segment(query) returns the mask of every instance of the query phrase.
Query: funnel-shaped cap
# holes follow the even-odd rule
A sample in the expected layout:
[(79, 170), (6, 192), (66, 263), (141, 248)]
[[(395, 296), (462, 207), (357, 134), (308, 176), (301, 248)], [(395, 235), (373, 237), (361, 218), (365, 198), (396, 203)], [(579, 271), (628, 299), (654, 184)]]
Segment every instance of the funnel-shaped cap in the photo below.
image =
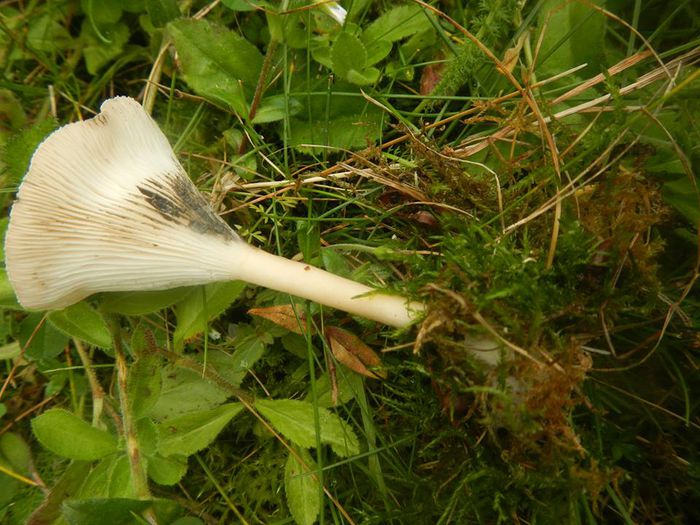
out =
[(164, 289), (231, 278), (231, 261), (221, 261), (222, 245), (229, 252), (245, 244), (213, 211), (191, 182), (159, 127), (134, 99), (118, 96), (103, 103), (100, 114), (91, 119), (67, 125), (52, 133), (36, 150), (12, 208), (5, 244), (8, 276), (22, 305), (34, 309), (59, 309), (74, 303), (96, 292)]

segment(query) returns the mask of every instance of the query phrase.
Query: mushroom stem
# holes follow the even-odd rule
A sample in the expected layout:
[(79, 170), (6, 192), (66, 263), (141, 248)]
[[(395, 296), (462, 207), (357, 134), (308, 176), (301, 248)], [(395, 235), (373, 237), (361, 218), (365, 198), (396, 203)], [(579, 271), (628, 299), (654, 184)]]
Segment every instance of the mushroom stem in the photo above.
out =
[(287, 259), (247, 245), (239, 245), (233, 254), (236, 267), (236, 278), (251, 283), (306, 299), (395, 327), (403, 327), (409, 325), (425, 308), (422, 303), (412, 302), (402, 296), (385, 294), (359, 283), (330, 273), (308, 264)]

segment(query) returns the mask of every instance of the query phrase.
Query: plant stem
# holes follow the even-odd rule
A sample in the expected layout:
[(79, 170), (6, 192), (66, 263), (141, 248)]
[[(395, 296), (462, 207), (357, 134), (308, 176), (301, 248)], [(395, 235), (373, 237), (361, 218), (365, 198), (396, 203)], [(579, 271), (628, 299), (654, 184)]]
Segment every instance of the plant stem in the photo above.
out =
[(268, 75), (278, 44), (277, 40), (271, 39), (269, 44), (256, 87), (253, 100), (252, 100), (249, 112), (248, 119), (251, 120), (256, 116), (260, 101), (264, 92)]
[(325, 271), (311, 265), (294, 261), (248, 246), (238, 247), (235, 254), (236, 278), (278, 291), (287, 293), (395, 327), (406, 327), (424, 310), (423, 303), (412, 302), (401, 296), (384, 294), (367, 286)]
[(90, 357), (80, 340), (74, 338), (73, 341), (78, 354), (81, 360), (91, 388), (93, 401), (93, 408), (92, 425), (96, 427), (100, 426), (99, 422), (104, 405), (105, 392), (100, 384), (92, 367)]
[[(132, 481), (136, 497), (143, 500), (151, 499), (146, 473), (141, 456), (136, 426), (128, 396), (128, 369), (126, 357), (123, 350), (119, 324), (117, 318), (113, 317), (110, 321), (110, 325), (116, 361), (119, 394), (123, 425), (123, 432), (126, 440), (127, 454), (129, 458)], [(151, 508), (144, 512), (144, 518), (152, 525), (158, 524)]]

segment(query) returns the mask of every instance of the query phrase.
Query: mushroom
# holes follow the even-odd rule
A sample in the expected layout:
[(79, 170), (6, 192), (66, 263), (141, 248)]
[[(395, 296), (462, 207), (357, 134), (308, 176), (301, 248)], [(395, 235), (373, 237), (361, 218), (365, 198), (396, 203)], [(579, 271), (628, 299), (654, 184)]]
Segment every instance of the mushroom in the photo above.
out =
[(21, 304), (28, 309), (50, 310), (64, 308), (98, 292), (156, 290), (228, 280), (241, 280), (307, 299), (396, 327), (407, 326), (425, 307), (400, 296), (386, 294), (304, 263), (269, 254), (246, 243), (216, 214), (196, 188), (177, 159), (167, 139), (154, 121), (134, 99), (118, 96), (104, 102), (98, 115), (91, 119), (66, 125), (50, 135), (36, 150), (12, 208), (5, 242), (6, 264), (9, 279)]

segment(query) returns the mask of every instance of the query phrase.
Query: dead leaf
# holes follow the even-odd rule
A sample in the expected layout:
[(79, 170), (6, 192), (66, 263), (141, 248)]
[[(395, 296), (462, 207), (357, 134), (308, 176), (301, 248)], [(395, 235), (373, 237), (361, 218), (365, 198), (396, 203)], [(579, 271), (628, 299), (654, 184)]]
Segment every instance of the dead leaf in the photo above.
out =
[(381, 360), (378, 355), (355, 335), (347, 331), (337, 327), (325, 327), (325, 334), (329, 342), (333, 354), (340, 363), (354, 371), (366, 377), (376, 379), (385, 379), (387, 376), (386, 370), (382, 366)]
[(248, 313), (268, 320), (290, 331), (300, 335), (305, 335), (307, 326), (305, 314), (297, 309), (296, 312), (291, 304), (287, 305), (279, 305), (261, 308), (248, 309)]

